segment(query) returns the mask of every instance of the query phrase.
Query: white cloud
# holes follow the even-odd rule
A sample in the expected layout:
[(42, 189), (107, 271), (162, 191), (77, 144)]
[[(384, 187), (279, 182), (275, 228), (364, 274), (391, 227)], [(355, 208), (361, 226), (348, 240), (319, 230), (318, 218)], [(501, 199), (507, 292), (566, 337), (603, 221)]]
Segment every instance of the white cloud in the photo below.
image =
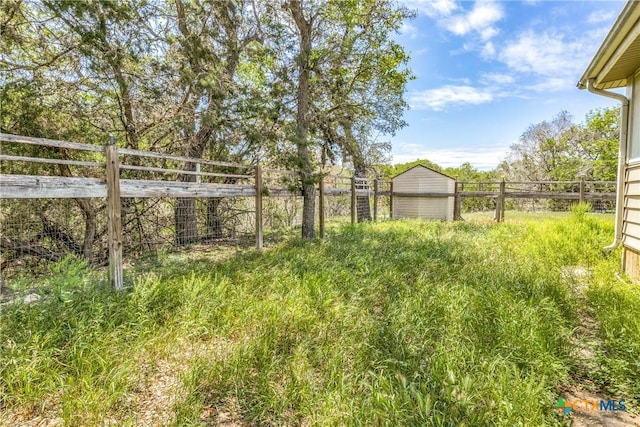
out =
[(565, 90), (571, 88), (572, 90), (575, 86), (577, 79), (570, 76), (565, 76), (563, 77), (550, 77), (542, 79), (540, 82), (531, 85), (525, 86), (525, 89), (531, 90), (537, 92), (549, 92), (560, 91)]
[(489, 40), (498, 34), (499, 32), (496, 28), (492, 27), (488, 27), (481, 30), (480, 29), (480, 33), (482, 40)]
[(499, 59), (507, 65), (512, 70), (524, 73), (531, 73), (543, 76), (556, 78), (576, 75), (585, 67), (594, 48), (589, 49), (589, 45), (583, 41), (573, 40), (566, 40), (564, 35), (550, 32), (538, 33), (529, 30), (519, 35), (516, 40), (506, 45), (499, 55)]
[(496, 49), (494, 44), (492, 44), (494, 43), (490, 41), (486, 43), (485, 44), (481, 51), (481, 56), (485, 59), (490, 59), (494, 57), (496, 53)]
[(502, 6), (493, 0), (475, 0), (472, 10), (466, 11), (461, 11), (461, 8), (455, 0), (404, 0), (404, 3), (408, 8), (417, 10), (419, 13), (438, 20), (438, 23), (449, 31), (461, 37), (473, 32), (477, 33), (483, 41), (488, 41), (497, 35), (500, 31), (493, 25), (504, 17), (504, 12)]
[(454, 83), (458, 85), (462, 85), (469, 86), (472, 84), (471, 79), (467, 77), (460, 77), (456, 78), (447, 78), (447, 80)]
[(489, 84), (510, 84), (515, 82), (515, 79), (513, 75), (501, 73), (486, 73), (482, 75), (483, 82)]
[(431, 89), (413, 93), (409, 95), (409, 103), (413, 109), (421, 110), (424, 109), (429, 109), (437, 111), (443, 111), (445, 107), (470, 104), (475, 105), (486, 103), (492, 101), (495, 97), (492, 91), (487, 88), (483, 88), (479, 89), (468, 85), (447, 85), (439, 88)]
[(455, 15), (445, 21), (445, 27), (450, 31), (457, 35), (463, 36), (473, 31), (478, 32), (483, 40), (486, 41), (498, 34), (498, 30), (493, 25), (504, 17), (504, 12), (502, 8), (499, 4), (492, 1), (476, 1), (471, 11), (465, 14), (461, 14)]
[(405, 0), (404, 3), (409, 9), (415, 9), (420, 13), (430, 17), (437, 17), (448, 16), (453, 12), (459, 8), (455, 0)]
[(400, 34), (404, 35), (412, 39), (415, 39), (419, 34), (419, 32), (417, 28), (413, 25), (405, 21), (406, 22), (403, 22), (400, 28)]
[(493, 169), (504, 159), (509, 148), (508, 144), (504, 146), (498, 145), (476, 146), (471, 149), (468, 147), (430, 149), (421, 145), (411, 143), (407, 144), (399, 143), (394, 143), (393, 156), (393, 164), (410, 162), (419, 159), (428, 159), (443, 167), (457, 167), (467, 162), (478, 169), (485, 170), (489, 170)]
[(587, 22), (592, 24), (597, 23), (608, 22), (612, 22), (616, 15), (615, 11), (607, 11), (609, 12), (601, 11), (594, 11), (587, 17)]

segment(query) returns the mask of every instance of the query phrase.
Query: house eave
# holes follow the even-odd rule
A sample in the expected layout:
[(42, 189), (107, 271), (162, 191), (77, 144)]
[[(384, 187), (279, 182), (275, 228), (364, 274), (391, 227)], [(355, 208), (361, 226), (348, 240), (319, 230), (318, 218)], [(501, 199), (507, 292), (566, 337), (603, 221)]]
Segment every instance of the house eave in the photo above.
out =
[(633, 75), (640, 65), (640, 1), (628, 1), (621, 12), (616, 21), (579, 81), (577, 86), (581, 89), (585, 89), (591, 78), (593, 82), (593, 86), (597, 89), (612, 89), (627, 86), (628, 78)]

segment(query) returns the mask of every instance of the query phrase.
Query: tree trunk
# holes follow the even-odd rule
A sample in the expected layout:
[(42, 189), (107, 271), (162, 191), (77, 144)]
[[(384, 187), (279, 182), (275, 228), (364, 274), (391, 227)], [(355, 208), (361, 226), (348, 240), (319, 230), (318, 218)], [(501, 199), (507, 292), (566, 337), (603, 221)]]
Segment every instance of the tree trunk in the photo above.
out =
[[(200, 123), (199, 128), (186, 151), (186, 156), (194, 158), (201, 158), (207, 147), (214, 144), (223, 144), (222, 140), (217, 142), (213, 139), (214, 131), (220, 127), (224, 101), (232, 92), (226, 83), (216, 89), (199, 87), (199, 96), (193, 96), (193, 100), (200, 100), (203, 96), (207, 97), (209, 103), (203, 116), (209, 119)], [(240, 50), (244, 42), (238, 39), (238, 23), (233, 12), (233, 3), (221, 1), (211, 3), (219, 24), (225, 29), (226, 35), (224, 72), (217, 78), (222, 82), (233, 82), (240, 56)], [(185, 40), (183, 44), (192, 73), (198, 75), (208, 72), (207, 68), (211, 65), (201, 60), (202, 56), (198, 49), (198, 44), (193, 42), (195, 38), (201, 37), (190, 29), (184, 5), (182, 0), (175, 1), (178, 28)], [(175, 212), (176, 226), (176, 240), (179, 245), (189, 244), (199, 240), (198, 236), (195, 199), (178, 199)], [(222, 222), (216, 212), (220, 200), (213, 199), (207, 202), (207, 213), (206, 234), (219, 238), (222, 234)], [(196, 177), (183, 175), (178, 179), (184, 182), (194, 182)], [(194, 171), (196, 166), (192, 163), (187, 163), (184, 169)], [(196, 111), (199, 106), (196, 102), (193, 107)], [(197, 128), (194, 123), (193, 129)], [(196, 115), (194, 110), (194, 119)]]
[(300, 166), (300, 174), (303, 198), (302, 231), (302, 238), (311, 239), (315, 236), (314, 226), (315, 222), (315, 184), (313, 178), (313, 165), (309, 148), (309, 117), (310, 73), (310, 56), (312, 48), (311, 32), (312, 22), (306, 20), (303, 13), (301, 4), (299, 0), (290, 0), (289, 7), (300, 34), (299, 51), (297, 60), (298, 72), (296, 127), (296, 141), (297, 153)]
[(85, 217), (85, 231), (82, 248), (82, 252), (84, 256), (89, 262), (93, 262), (93, 247), (96, 231), (96, 215), (92, 205), (90, 199), (75, 199), (77, 204), (81, 205), (83, 213)]
[(208, 238), (219, 238), (223, 237), (222, 219), (219, 211), (222, 198), (212, 198), (207, 200), (207, 211), (206, 232)]

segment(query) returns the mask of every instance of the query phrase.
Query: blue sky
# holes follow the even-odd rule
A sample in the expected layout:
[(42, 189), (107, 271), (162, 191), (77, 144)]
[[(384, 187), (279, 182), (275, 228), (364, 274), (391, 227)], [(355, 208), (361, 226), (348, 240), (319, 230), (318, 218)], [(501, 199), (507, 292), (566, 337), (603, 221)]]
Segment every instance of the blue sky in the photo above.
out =
[(510, 147), (530, 125), (551, 119), (562, 110), (570, 111), (576, 122), (583, 122), (587, 112), (593, 109), (615, 105), (615, 101), (577, 89), (576, 84), (624, 5), (624, 1), (501, 1), (403, 0), (404, 5), (419, 12), (417, 18), (405, 23), (398, 39), (412, 57), (409, 65), (416, 77), (408, 86), (406, 97), (412, 108), (404, 116), (409, 125), (392, 138), (393, 164), (426, 158), (444, 167), (455, 166), (468, 162), (480, 169), (492, 169), (505, 157)]

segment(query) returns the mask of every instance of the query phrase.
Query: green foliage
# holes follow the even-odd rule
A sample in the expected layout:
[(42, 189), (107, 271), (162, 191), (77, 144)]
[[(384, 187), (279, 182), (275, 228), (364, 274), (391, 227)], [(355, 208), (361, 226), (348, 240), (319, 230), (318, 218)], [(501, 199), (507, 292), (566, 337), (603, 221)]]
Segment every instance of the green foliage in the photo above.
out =
[(565, 111), (561, 112), (551, 120), (531, 125), (522, 135), (518, 144), (514, 144), (506, 160), (499, 167), (500, 172), (510, 180), (534, 180), (573, 181), (581, 178), (598, 181), (615, 180), (617, 171), (619, 119), (619, 108), (609, 108), (588, 112), (584, 123), (574, 124), (571, 115)]
[[(3, 37), (0, 41), (0, 64), (3, 68), (0, 96), (0, 127), (3, 132), (104, 145), (109, 134), (115, 136), (119, 146), (225, 161), (261, 163), (278, 168), (291, 168), (299, 172), (297, 179), (305, 188), (305, 212), (313, 211), (310, 189), (319, 170), (328, 163), (349, 158), (363, 177), (372, 163), (382, 161), (390, 151), (390, 143), (381, 140), (406, 125), (401, 116), (408, 106), (404, 99), (406, 83), (412, 78), (407, 51), (393, 39), (405, 19), (410, 19), (414, 13), (390, 0), (287, 2), (229, 0), (225, 1), (145, 0), (80, 2), (76, 1), (7, 1), (0, 10)], [(192, 210), (176, 223), (176, 235), (195, 222)], [(313, 215), (303, 215), (303, 230), (313, 230)], [(150, 166), (168, 166), (160, 161), (146, 159)], [(139, 177), (141, 173), (129, 171), (123, 174)]]
[(377, 168), (379, 173), (385, 178), (389, 180), (393, 177), (417, 165), (421, 165), (442, 173), (443, 169), (439, 165), (426, 159), (417, 159), (414, 161), (393, 165), (379, 165)]
[(584, 203), (579, 203), (571, 205), (569, 209), (575, 219), (580, 220), (584, 219), (585, 215), (590, 212), (592, 211), (592, 207), (590, 203), (586, 202), (582, 202)]
[(582, 144), (593, 169), (592, 175), (595, 179), (606, 180), (616, 180), (619, 145), (619, 122), (620, 108), (604, 109), (594, 110), (589, 113), (586, 118), (586, 130), (589, 137), (584, 140)]
[(494, 171), (482, 171), (477, 169), (467, 162), (466, 162), (458, 167), (450, 167), (444, 169), (444, 173), (455, 178), (459, 181), (464, 182), (494, 182), (499, 180), (498, 174)]

